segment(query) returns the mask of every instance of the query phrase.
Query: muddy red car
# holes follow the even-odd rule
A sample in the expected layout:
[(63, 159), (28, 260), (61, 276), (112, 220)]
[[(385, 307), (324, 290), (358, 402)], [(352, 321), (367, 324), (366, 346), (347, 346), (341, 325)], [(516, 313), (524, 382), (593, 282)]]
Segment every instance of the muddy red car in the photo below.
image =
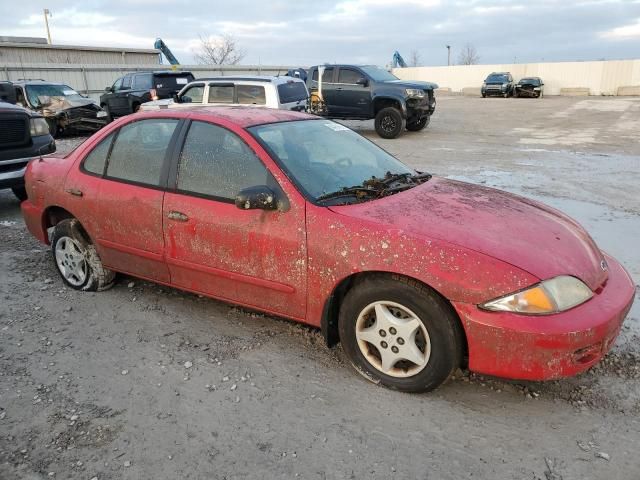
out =
[(300, 113), (234, 108), (147, 112), (121, 119), (99, 132), (65, 157), (49, 157), (31, 163), (26, 173), (27, 199), (21, 206), (28, 229), (41, 241), (52, 246), (54, 262), (65, 283), (78, 290), (108, 289), (117, 271), (320, 327), (329, 345), (339, 341), (358, 372), (374, 382), (405, 391), (427, 391), (440, 385), (460, 365), (480, 373), (519, 379), (543, 380), (577, 374), (595, 364), (612, 346), (634, 298), (634, 284), (619, 262), (602, 252), (581, 226), (561, 213), (542, 204), (504, 192), (416, 172), (358, 134), (337, 123)]

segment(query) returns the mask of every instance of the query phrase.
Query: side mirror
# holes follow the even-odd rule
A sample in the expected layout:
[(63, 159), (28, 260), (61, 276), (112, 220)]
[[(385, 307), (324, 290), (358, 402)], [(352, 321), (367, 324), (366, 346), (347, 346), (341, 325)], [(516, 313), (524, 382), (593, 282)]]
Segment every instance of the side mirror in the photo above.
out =
[(277, 210), (277, 201), (274, 193), (268, 186), (254, 186), (242, 190), (235, 196), (235, 203), (236, 207), (245, 210), (253, 209), (272, 210)]
[(369, 84), (369, 80), (363, 76), (356, 81), (356, 84), (361, 85), (366, 88)]

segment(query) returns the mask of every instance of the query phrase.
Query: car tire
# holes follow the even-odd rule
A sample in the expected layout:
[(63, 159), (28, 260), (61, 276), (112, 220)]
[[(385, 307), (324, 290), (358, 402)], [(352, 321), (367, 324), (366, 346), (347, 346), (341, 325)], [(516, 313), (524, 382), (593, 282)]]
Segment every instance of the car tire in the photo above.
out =
[(12, 187), (11, 189), (13, 193), (21, 202), (27, 199), (28, 198), (25, 186), (21, 186), (17, 187)]
[(136, 113), (140, 110), (140, 106), (142, 106), (138, 103), (133, 103), (132, 106), (132, 113)]
[(487, 95), (484, 93), (481, 94), (482, 98), (486, 98)]
[(463, 349), (463, 335), (459, 320), (452, 308), (439, 294), (417, 281), (400, 276), (376, 275), (366, 278), (357, 284), (347, 293), (339, 311), (339, 333), (343, 349), (356, 370), (366, 378), (374, 383), (405, 392), (425, 392), (433, 390), (446, 381), (462, 361)]
[(413, 121), (408, 121), (406, 124), (406, 130), (414, 132), (419, 131), (423, 129), (430, 124), (430, 115), (426, 115), (421, 118), (417, 120)]
[(406, 122), (401, 113), (396, 107), (387, 107), (380, 110), (376, 116), (374, 123), (375, 129), (379, 136), (386, 139), (393, 139), (397, 137), (401, 134), (405, 127)]
[(101, 106), (106, 114), (106, 121), (107, 123), (111, 123), (113, 120), (113, 118), (108, 105), (106, 104), (102, 105)]
[(76, 290), (85, 291), (102, 291), (111, 287), (115, 278), (115, 272), (104, 267), (94, 246), (88, 238), (77, 219), (65, 219), (58, 223), (54, 228), (51, 242), (54, 264), (65, 284)]

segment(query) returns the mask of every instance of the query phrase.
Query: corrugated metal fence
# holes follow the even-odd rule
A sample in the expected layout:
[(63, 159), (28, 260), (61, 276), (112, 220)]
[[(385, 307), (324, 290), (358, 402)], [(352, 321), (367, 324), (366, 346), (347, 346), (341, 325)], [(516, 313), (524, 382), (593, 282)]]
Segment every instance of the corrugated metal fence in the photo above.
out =
[[(170, 70), (172, 66), (166, 65), (88, 65), (66, 64), (23, 64), (9, 63), (0, 66), (0, 75), (10, 81), (16, 81), (22, 79), (40, 79), (67, 84), (79, 92), (96, 99), (104, 92), (105, 87), (111, 86), (117, 78), (131, 72), (147, 71)], [(187, 70), (192, 72), (196, 78), (235, 75), (283, 75), (292, 67), (284, 66), (227, 66), (217, 67), (210, 65), (182, 65), (179, 70)]]

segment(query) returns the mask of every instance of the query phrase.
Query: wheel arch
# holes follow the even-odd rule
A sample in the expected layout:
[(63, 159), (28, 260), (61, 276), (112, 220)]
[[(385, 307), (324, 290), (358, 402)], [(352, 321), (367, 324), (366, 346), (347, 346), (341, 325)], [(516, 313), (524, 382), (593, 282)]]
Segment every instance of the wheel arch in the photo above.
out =
[(321, 324), (321, 331), (326, 344), (329, 348), (340, 342), (338, 327), (338, 317), (341, 304), (347, 293), (365, 279), (374, 276), (385, 276), (391, 278), (398, 278), (406, 281), (415, 282), (429, 289), (438, 295), (450, 309), (452, 313), (457, 320), (463, 348), (463, 355), (466, 365), (466, 359), (468, 355), (468, 342), (463, 324), (457, 312), (449, 300), (440, 292), (430, 285), (416, 278), (391, 272), (375, 271), (356, 272), (344, 278), (336, 285), (331, 293), (325, 301), (322, 313)]
[(68, 210), (62, 207), (55, 205), (46, 208), (43, 213), (42, 220), (42, 224), (44, 232), (44, 237), (47, 241), (47, 244), (50, 244), (50, 239), (49, 230), (54, 227), (63, 220), (77, 220), (75, 225), (86, 238), (90, 241), (92, 241), (91, 237), (76, 216)]
[(384, 108), (391, 107), (397, 108), (402, 114), (403, 118), (407, 118), (407, 107), (404, 99), (390, 96), (381, 96), (375, 98), (373, 104), (373, 112), (374, 118), (378, 113), (378, 112)]

